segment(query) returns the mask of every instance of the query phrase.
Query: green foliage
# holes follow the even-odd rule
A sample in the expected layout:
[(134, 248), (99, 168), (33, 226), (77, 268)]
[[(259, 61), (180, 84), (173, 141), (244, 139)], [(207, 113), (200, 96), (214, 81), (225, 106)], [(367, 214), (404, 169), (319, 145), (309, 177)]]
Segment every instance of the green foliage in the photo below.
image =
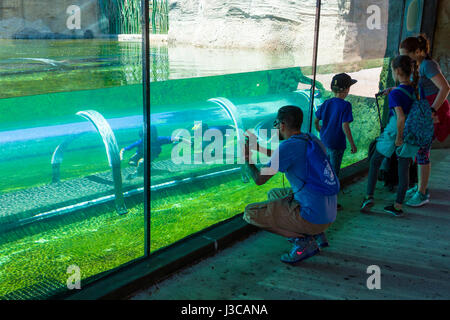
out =
[(151, 11), (152, 16), (151, 17), (151, 21), (152, 33), (157, 34), (157, 33), (162, 34), (167, 34), (169, 29), (169, 13), (168, 0), (152, 0)]
[(103, 32), (110, 34), (139, 34), (142, 32), (141, 25), (141, 0), (99, 0), (101, 20), (106, 20), (108, 24), (103, 24)]

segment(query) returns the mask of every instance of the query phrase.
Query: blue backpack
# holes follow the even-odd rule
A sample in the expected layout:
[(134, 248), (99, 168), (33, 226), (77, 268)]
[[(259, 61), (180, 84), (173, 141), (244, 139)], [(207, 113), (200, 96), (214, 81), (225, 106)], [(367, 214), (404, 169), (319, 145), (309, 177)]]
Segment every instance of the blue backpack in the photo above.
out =
[(399, 87), (395, 88), (400, 90), (410, 98), (413, 102), (411, 109), (405, 121), (405, 125), (403, 133), (403, 142), (416, 146), (423, 147), (430, 145), (432, 141), (434, 133), (434, 127), (430, 105), (426, 99), (422, 99), (418, 100), (415, 95), (411, 95), (406, 89)]
[(307, 141), (307, 171), (308, 173), (304, 186), (308, 189), (314, 192), (319, 193), (325, 196), (330, 196), (338, 194), (340, 187), (339, 181), (335, 173), (325, 152), (316, 140), (314, 140), (312, 134), (306, 134), (306, 137), (294, 137)]

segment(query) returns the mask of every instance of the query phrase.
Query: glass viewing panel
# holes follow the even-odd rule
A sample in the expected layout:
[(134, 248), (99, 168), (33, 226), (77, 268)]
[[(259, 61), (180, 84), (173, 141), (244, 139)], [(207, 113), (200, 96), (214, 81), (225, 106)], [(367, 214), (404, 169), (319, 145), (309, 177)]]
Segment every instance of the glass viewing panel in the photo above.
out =
[[(280, 173), (263, 186), (257, 186), (242, 173), (238, 147), (242, 131), (251, 130), (261, 137), (265, 128), (267, 141), (271, 138), (271, 131), (278, 109), (285, 105), (296, 105), (302, 108), (304, 115), (303, 131), (307, 131), (309, 127), (310, 92), (312, 69), (314, 29), (316, 1), (289, 4), (285, 7), (270, 7), (259, 1), (237, 3), (201, 1), (182, 1), (170, 8), (168, 33), (154, 31), (150, 36), (151, 85), (151, 248), (153, 252), (193, 233), (243, 212), (247, 204), (267, 200), (267, 192), (272, 188), (290, 186)], [(154, 4), (152, 13), (155, 18), (161, 16), (161, 11)], [(268, 144), (272, 149), (277, 147), (276, 139), (271, 139)], [(261, 157), (260, 162), (267, 162), (267, 158)], [(320, 103), (321, 99), (318, 95), (315, 103)], [(185, 161), (179, 159), (181, 155), (186, 156)], [(274, 15), (274, 19), (263, 18)]]
[(4, 3), (1, 13), (0, 44), (0, 147), (3, 155), (0, 161), (0, 289), (0, 297), (7, 299), (32, 299), (49, 297), (77, 286), (78, 279), (85, 285), (86, 280), (144, 255), (144, 215), (143, 192), (143, 144), (140, 140), (143, 128), (142, 75), (142, 37), (126, 35), (141, 33), (140, 0), (121, 1), (91, 0), (79, 1), (74, 5), (69, 1), (33, 1), (17, 0)]
[[(79, 0), (75, 6), (69, 1), (34, 0), (4, 1), (0, 21), (0, 148), (2, 152), (0, 165), (0, 299), (46, 298), (84, 284), (97, 278), (102, 273), (144, 256), (145, 232), (143, 185), (144, 158), (143, 123), (141, 11), (139, 0)], [(280, 143), (271, 131), (277, 110), (284, 105), (298, 105), (304, 112), (303, 132), (309, 130), (312, 111), (333, 95), (329, 87), (333, 74), (345, 72), (358, 80), (346, 99), (352, 103), (354, 122), (350, 125), (359, 151), (353, 155), (346, 150), (343, 167), (366, 158), (369, 144), (380, 132), (374, 96), (379, 89), (391, 86), (389, 60), (397, 51), (402, 19), (402, 1), (374, 0), (322, 0), (318, 49), (316, 94), (311, 98), (313, 49), (317, 0), (280, 1), (278, 6), (270, 6), (264, 1), (184, 1), (152, 0), (150, 6), (150, 117), (151, 205), (151, 252), (156, 251), (205, 228), (241, 213), (248, 204), (266, 200), (270, 188), (289, 187), (287, 180), (279, 173), (263, 186), (257, 186), (243, 173), (240, 149), (244, 131), (251, 130), (273, 149)], [(380, 98), (380, 107), (383, 111), (385, 102)], [(260, 156), (259, 164), (268, 160)]]
[[(324, 100), (334, 97), (330, 87), (333, 75), (344, 72), (359, 81), (350, 88), (349, 96), (345, 99), (351, 103), (354, 121), (349, 125), (357, 148), (357, 154), (351, 154), (350, 147), (348, 141), (342, 165), (343, 168), (367, 157), (369, 145), (380, 133), (380, 125), (374, 95), (382, 89), (392, 86), (393, 82), (390, 71), (390, 54), (398, 54), (391, 48), (398, 48), (398, 42), (400, 31), (400, 19), (396, 19), (393, 14), (401, 15), (402, 10), (402, 1), (379, 0), (375, 1), (364, 0), (360, 1), (348, 0), (337, 0), (335, 1), (322, 1), (318, 50), (317, 73), (316, 77), (321, 96)], [(382, 121), (384, 116), (385, 99), (380, 96), (379, 101)]]

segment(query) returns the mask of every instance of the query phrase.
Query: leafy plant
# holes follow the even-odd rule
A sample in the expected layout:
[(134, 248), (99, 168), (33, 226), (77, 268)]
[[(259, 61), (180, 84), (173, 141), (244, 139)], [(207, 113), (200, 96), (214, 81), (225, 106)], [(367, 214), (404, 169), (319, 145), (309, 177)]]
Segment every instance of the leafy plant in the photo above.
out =
[(107, 21), (103, 26), (104, 32), (110, 34), (139, 34), (142, 32), (141, 25), (141, 0), (99, 0), (100, 14), (100, 21)]

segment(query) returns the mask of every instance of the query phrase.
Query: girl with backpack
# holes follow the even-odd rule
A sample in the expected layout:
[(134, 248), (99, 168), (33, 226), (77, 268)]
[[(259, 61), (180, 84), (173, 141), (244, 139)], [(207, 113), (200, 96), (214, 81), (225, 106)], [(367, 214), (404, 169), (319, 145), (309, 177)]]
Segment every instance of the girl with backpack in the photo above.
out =
[[(405, 55), (416, 61), (414, 73), (420, 76), (419, 85), (423, 94), (430, 104), (433, 115), (434, 123), (434, 134), (436, 139), (441, 142), (445, 140), (450, 132), (450, 106), (447, 97), (450, 92), (450, 86), (440, 69), (439, 64), (430, 57), (430, 47), (429, 42), (423, 34), (416, 37), (410, 37), (403, 40), (400, 46), (400, 54)], [(429, 145), (420, 148), (416, 157), (419, 169), (418, 180), (418, 185), (408, 190), (407, 195), (410, 199), (405, 204), (409, 206), (416, 207), (429, 203), (429, 195), (427, 187), (431, 169), (430, 157), (431, 142)]]
[(414, 100), (412, 95), (417, 95), (416, 89), (418, 80), (417, 75), (411, 82), (411, 76), (413, 72), (414, 61), (408, 56), (403, 55), (393, 59), (391, 64), (392, 72), (395, 81), (401, 83), (388, 94), (390, 116), (388, 124), (376, 144), (376, 149), (370, 160), (370, 164), (367, 189), (367, 194), (362, 203), (360, 208), (361, 212), (367, 213), (374, 204), (374, 193), (380, 166), (385, 157), (389, 158), (396, 152), (398, 159), (398, 173), (399, 181), (396, 200), (393, 205), (385, 207), (384, 211), (392, 214), (397, 217), (405, 215), (402, 209), (403, 203), (409, 183), (409, 168), (411, 160), (417, 153), (419, 147), (403, 142), (403, 132), (405, 125), (405, 121), (412, 107)]

